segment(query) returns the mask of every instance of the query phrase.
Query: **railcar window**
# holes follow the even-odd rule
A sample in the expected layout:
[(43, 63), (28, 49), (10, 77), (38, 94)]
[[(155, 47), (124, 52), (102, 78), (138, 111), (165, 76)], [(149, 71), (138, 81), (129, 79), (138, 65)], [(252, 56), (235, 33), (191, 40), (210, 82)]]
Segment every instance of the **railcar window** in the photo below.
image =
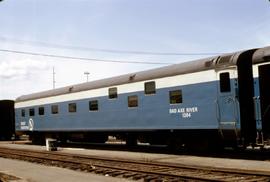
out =
[(35, 115), (35, 111), (34, 108), (30, 108), (32, 109), (29, 109), (29, 116), (34, 116)]
[(182, 103), (182, 90), (173, 90), (175, 91), (170, 91), (169, 96), (170, 94), (170, 104), (177, 104)]
[(221, 73), (220, 76), (220, 92), (229, 92), (231, 91), (230, 80), (230, 76), (229, 72), (224, 72), (226, 73)]
[(117, 87), (112, 87), (114, 88), (109, 88), (108, 93), (109, 91), (109, 99), (114, 99), (118, 97), (117, 92)]
[(38, 111), (39, 115), (44, 115), (45, 112), (44, 107), (39, 107)]
[(151, 94), (155, 94), (156, 92), (156, 86), (154, 81), (150, 81), (152, 82), (145, 82), (144, 85), (145, 94), (147, 95)]
[(23, 108), (21, 111), (21, 116), (24, 117), (25, 117), (25, 110)]
[(68, 105), (69, 111), (70, 112), (76, 112), (76, 103), (71, 103)]
[(59, 105), (52, 105), (51, 108), (51, 113), (54, 114), (58, 114), (59, 113), (58, 106)]
[(97, 111), (98, 109), (98, 101), (96, 100), (92, 100), (94, 101), (89, 101), (89, 110), (92, 111)]
[(138, 96), (136, 95), (132, 95), (134, 96), (128, 96), (128, 107), (138, 107)]

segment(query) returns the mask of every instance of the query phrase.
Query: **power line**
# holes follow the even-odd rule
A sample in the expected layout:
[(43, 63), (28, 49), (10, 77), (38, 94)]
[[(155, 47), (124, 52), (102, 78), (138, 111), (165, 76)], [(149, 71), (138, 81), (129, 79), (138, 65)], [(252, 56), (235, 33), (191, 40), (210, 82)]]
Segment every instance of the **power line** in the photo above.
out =
[(80, 57), (66, 56), (60, 55), (48, 54), (32, 52), (19, 51), (15, 50), (4, 49), (0, 49), (0, 52), (4, 52), (18, 54), (28, 55), (35, 56), (49, 57), (54, 58), (68, 59), (75, 60), (83, 60), (87, 61), (102, 62), (120, 63), (125, 63), (140, 64), (144, 64), (161, 65), (169, 65), (173, 63), (157, 62), (137, 61), (127, 61), (109, 60), (93, 58)]
[(225, 54), (221, 52), (218, 53), (212, 52), (196, 52), (191, 53), (185, 52), (187, 53), (173, 52), (160, 52), (144, 51), (124, 50), (108, 49), (96, 48), (84, 47), (78, 46), (64, 45), (49, 43), (42, 42), (36, 41), (20, 40), (7, 38), (3, 37), (0, 37), (0, 39), (4, 40), (5, 41), (10, 41), (15, 42), (21, 44), (39, 45), (39, 46), (56, 48), (65, 49), (78, 50), (83, 51), (102, 52), (120, 54), (129, 54), (146, 55), (165, 56), (192, 56), (209, 55), (209, 56), (214, 55)]

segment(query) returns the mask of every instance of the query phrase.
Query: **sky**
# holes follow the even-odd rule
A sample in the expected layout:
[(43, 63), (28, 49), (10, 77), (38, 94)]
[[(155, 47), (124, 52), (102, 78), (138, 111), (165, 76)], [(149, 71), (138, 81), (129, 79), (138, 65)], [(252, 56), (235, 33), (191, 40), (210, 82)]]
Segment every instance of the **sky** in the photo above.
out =
[[(14, 99), (22, 95), (53, 89), (53, 67), (55, 71), (56, 88), (86, 82), (86, 76), (83, 72), (90, 72), (89, 81), (160, 67), (169, 64), (179, 63), (212, 56), (211, 53), (227, 53), (252, 48), (270, 46), (270, 2), (266, 0), (177, 0), (138, 0), (134, 1), (122, 0), (56, 0), (52, 1), (42, 0), (2, 0), (0, 4), (0, 99)], [(6, 50), (12, 51), (81, 58), (88, 58), (83, 60), (13, 53)], [(89, 59), (143, 62), (151, 62), (154, 64), (104, 62), (89, 60)], [(205, 53), (210, 55), (180, 55), (185, 54)], [(174, 55), (168, 54), (146, 54), (149, 53), (178, 53)]]

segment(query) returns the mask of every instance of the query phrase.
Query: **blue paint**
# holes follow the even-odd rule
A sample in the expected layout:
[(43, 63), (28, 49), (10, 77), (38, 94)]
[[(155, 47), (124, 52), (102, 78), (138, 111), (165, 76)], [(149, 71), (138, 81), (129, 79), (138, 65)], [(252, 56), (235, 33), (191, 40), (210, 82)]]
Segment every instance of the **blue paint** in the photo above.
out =
[(260, 92), (259, 78), (257, 77), (255, 78), (254, 79), (254, 100), (255, 114), (256, 122), (256, 126), (258, 130), (262, 130), (262, 124), (261, 113)]
[[(145, 95), (143, 91), (125, 94), (119, 94), (117, 99), (108, 99), (108, 96), (58, 103), (59, 107), (59, 114), (51, 114), (51, 104), (43, 105), (45, 108), (45, 116), (38, 116), (38, 106), (35, 106), (35, 116), (29, 117), (29, 113), (28, 110), (33, 107), (24, 108), (26, 111), (26, 115), (23, 119), (20, 114), (22, 107), (16, 110), (16, 130), (21, 132), (20, 124), (21, 120), (27, 123), (30, 118), (34, 119), (34, 131), (77, 131), (110, 130), (144, 130), (167, 129), (219, 129), (219, 123), (217, 117), (217, 82), (208, 82), (204, 83), (159, 89), (154, 95)], [(183, 96), (183, 103), (170, 105), (169, 100), (169, 91), (181, 89)], [(138, 108), (128, 108), (128, 102), (127, 97), (131, 95), (138, 95)], [(190, 117), (182, 118), (183, 113), (169, 113), (170, 109), (182, 109), (180, 108), (190, 111)], [(89, 100), (98, 100), (99, 104), (99, 111), (89, 111)], [(77, 113), (68, 113), (68, 103), (77, 102)]]

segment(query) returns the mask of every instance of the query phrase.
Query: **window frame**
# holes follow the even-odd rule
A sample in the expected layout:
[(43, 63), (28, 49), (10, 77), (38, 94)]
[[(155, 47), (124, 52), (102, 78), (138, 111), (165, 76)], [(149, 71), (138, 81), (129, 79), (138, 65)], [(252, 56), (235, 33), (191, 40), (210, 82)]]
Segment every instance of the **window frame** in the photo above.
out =
[[(118, 97), (118, 91), (117, 87), (112, 87), (108, 89), (108, 98), (111, 99), (117, 99)], [(112, 92), (114, 93), (111, 93)]]
[(29, 108), (29, 116), (35, 116), (35, 108)]
[[(38, 115), (41, 116), (45, 115), (45, 107), (44, 106), (40, 106), (39, 108), (38, 106)], [(43, 114), (41, 111), (40, 113), (41, 109), (43, 109)]]
[[(73, 103), (69, 103), (68, 106), (68, 112), (71, 113), (76, 113), (77, 111), (77, 105), (74, 101)], [(74, 106), (75, 106), (75, 107), (74, 108)]]
[(21, 117), (26, 117), (26, 114), (25, 109), (21, 109)]
[[(135, 108), (139, 107), (139, 99), (138, 95), (130, 95), (130, 97), (129, 95), (127, 99), (128, 101), (128, 108)], [(133, 99), (136, 98), (135, 102), (136, 100), (136, 104), (134, 106), (133, 104), (134, 100), (131, 99)]]
[(220, 93), (227, 93), (231, 92), (231, 85), (230, 76), (230, 72), (222, 72), (224, 73), (220, 73), (219, 76), (219, 89)]
[[(98, 100), (90, 100), (89, 103), (89, 111), (94, 112), (99, 111), (99, 104)], [(94, 103), (96, 104), (93, 104)]]
[[(178, 104), (182, 104), (183, 102), (183, 94), (182, 89), (177, 89), (173, 90), (170, 90), (169, 93), (169, 103), (172, 105)], [(172, 94), (177, 92), (181, 93), (179, 94), (179, 98), (174, 98), (178, 96), (176, 95), (174, 95)], [(180, 99), (180, 100), (178, 103), (177, 100), (178, 100)], [(174, 101), (176, 102), (171, 102)]]
[[(59, 114), (59, 106), (57, 105), (51, 105), (51, 114), (56, 115), (54, 114)], [(56, 108), (56, 112), (55, 113), (54, 108)]]
[[(156, 82), (154, 81), (148, 81), (150, 82), (145, 82), (144, 85), (144, 91), (145, 95), (152, 95), (156, 94)], [(153, 86), (154, 89), (152, 89)], [(150, 87), (150, 91), (149, 89)]]

